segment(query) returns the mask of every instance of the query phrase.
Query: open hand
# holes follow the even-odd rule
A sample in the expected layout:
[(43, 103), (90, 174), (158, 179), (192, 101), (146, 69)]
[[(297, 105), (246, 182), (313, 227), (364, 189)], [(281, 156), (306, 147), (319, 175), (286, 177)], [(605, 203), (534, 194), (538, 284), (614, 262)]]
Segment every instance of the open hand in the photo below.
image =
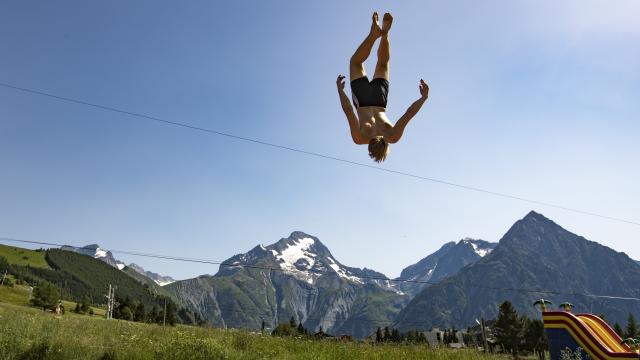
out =
[(345, 80), (344, 82), (345, 76), (341, 75), (339, 75), (336, 82), (339, 91), (340, 90), (344, 90), (345, 86)]
[(420, 82), (419, 89), (420, 93), (424, 99), (428, 99), (429, 87), (423, 79), (421, 79)]

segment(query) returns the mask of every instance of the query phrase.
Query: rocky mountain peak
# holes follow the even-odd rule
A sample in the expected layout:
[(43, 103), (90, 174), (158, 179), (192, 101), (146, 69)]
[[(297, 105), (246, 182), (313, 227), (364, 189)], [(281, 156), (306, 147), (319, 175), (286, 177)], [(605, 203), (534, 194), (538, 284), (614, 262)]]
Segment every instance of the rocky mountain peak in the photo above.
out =
[[(518, 310), (533, 315), (537, 314), (531, 306), (532, 298), (539, 296), (530, 289), (540, 289), (549, 292), (544, 296), (556, 304), (567, 301), (573, 303), (578, 311), (607, 314), (607, 318), (619, 322), (624, 321), (629, 312), (634, 313), (640, 311), (640, 304), (631, 301), (623, 302), (577, 294), (591, 294), (627, 297), (640, 297), (640, 292), (636, 284), (640, 282), (640, 268), (626, 255), (568, 231), (539, 213), (530, 212), (509, 229), (492, 252), (485, 257), (463, 268), (456, 274), (447, 279), (422, 290), (401, 313), (398, 318), (399, 323), (424, 322), (425, 326), (450, 326), (463, 327), (473, 323), (478, 316), (494, 317), (497, 313), (497, 304), (509, 299)], [(488, 288), (479, 287), (475, 284), (492, 284)], [(450, 309), (446, 314), (442, 308)], [(525, 291), (512, 291), (517, 288)]]
[(333, 274), (342, 279), (356, 283), (374, 283), (386, 289), (396, 291), (391, 283), (369, 278), (385, 278), (384, 275), (369, 269), (362, 269), (349, 267), (342, 264), (334, 257), (326, 246), (316, 237), (301, 231), (293, 231), (289, 237), (281, 239), (275, 243), (267, 246), (258, 245), (248, 252), (236, 255), (224, 262), (225, 266), (221, 266), (216, 276), (230, 276), (241, 270), (243, 265), (258, 265), (270, 268), (279, 268), (285, 273), (312, 285), (322, 276)]
[(400, 278), (413, 280), (415, 282), (399, 283), (401, 290), (410, 295), (414, 295), (424, 288), (449, 276), (456, 274), (461, 268), (482, 258), (491, 252), (495, 248), (497, 244), (477, 239), (469, 238), (465, 238), (457, 242), (449, 242), (444, 245), (437, 251), (416, 263), (402, 270)]
[(149, 271), (147, 271), (142, 267), (134, 263), (132, 263), (126, 266), (132, 269), (138, 273), (147, 277), (157, 283), (158, 285), (163, 286), (170, 284), (176, 281), (176, 280), (169, 276), (165, 276)]
[(564, 253), (570, 243), (576, 244), (575, 240), (579, 238), (585, 240), (584, 238), (576, 236), (563, 228), (553, 221), (534, 211), (530, 211), (525, 217), (518, 221), (509, 229), (500, 242), (499, 248), (512, 249), (518, 251), (532, 251), (536, 252), (545, 249), (557, 249), (560, 253)]
[(456, 245), (460, 246), (461, 245), (466, 246), (473, 250), (479, 257), (483, 257), (490, 253), (496, 246), (498, 244), (485, 241), (486, 240), (468, 238), (464, 238)]
[(124, 263), (115, 259), (113, 255), (110, 251), (103, 249), (97, 244), (92, 244), (81, 247), (65, 246), (60, 247), (63, 250), (70, 251), (82, 254), (93, 257), (121, 270), (125, 267)]

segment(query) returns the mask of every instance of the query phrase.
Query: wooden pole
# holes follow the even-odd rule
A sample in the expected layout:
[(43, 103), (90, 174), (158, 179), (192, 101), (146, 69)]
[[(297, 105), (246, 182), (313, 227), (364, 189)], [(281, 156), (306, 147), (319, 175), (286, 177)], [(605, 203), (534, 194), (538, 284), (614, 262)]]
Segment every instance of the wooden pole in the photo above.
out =
[(166, 317), (167, 305), (167, 301), (165, 296), (164, 300), (164, 304), (163, 321), (163, 327), (166, 328)]
[(483, 342), (484, 352), (487, 353), (488, 353), (488, 348), (486, 330), (484, 318), (481, 318), (481, 329), (483, 338)]

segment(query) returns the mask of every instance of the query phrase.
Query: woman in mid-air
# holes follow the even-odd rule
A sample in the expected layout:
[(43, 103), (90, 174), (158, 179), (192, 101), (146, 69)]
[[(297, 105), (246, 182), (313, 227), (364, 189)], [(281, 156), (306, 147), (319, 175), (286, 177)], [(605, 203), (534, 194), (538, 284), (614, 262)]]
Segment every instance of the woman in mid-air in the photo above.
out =
[[(373, 13), (370, 32), (354, 53), (350, 61), (350, 80), (353, 103), (356, 109), (357, 115), (354, 111), (344, 89), (345, 87), (344, 76), (338, 75), (337, 85), (342, 108), (348, 120), (353, 141), (357, 144), (368, 144), (369, 155), (376, 162), (385, 161), (390, 143), (395, 143), (400, 139), (407, 124), (417, 113), (427, 99), (429, 89), (424, 80), (420, 80), (419, 90), (421, 95), (398, 120), (395, 125), (391, 125), (385, 113), (386, 109), (389, 86), (389, 68), (390, 50), (388, 34), (392, 24), (393, 18), (391, 14), (385, 13), (383, 17), (382, 27), (379, 26), (377, 12)], [(367, 77), (363, 63), (368, 57), (377, 38), (381, 38), (377, 54), (378, 58), (373, 78), (370, 82)]]

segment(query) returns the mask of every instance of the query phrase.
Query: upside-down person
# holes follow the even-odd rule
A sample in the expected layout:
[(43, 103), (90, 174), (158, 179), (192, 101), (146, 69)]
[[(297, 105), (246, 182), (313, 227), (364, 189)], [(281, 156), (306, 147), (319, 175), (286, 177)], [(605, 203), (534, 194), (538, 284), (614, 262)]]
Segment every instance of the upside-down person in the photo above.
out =
[[(369, 155), (375, 162), (383, 162), (386, 158), (390, 143), (396, 143), (402, 136), (405, 128), (409, 122), (418, 112), (427, 99), (429, 90), (428, 86), (421, 78), (419, 86), (421, 97), (413, 103), (394, 125), (390, 123), (386, 115), (387, 98), (389, 87), (389, 68), (390, 50), (388, 34), (394, 17), (385, 12), (381, 28), (378, 23), (378, 14), (374, 11), (370, 32), (354, 53), (350, 61), (350, 81), (353, 104), (356, 109), (355, 113), (348, 97), (345, 92), (345, 76), (339, 75), (337, 81), (337, 85), (343, 110), (348, 120), (353, 141), (357, 144), (368, 144)], [(367, 77), (363, 63), (368, 57), (377, 38), (381, 38), (377, 54), (377, 63), (371, 82)]]

